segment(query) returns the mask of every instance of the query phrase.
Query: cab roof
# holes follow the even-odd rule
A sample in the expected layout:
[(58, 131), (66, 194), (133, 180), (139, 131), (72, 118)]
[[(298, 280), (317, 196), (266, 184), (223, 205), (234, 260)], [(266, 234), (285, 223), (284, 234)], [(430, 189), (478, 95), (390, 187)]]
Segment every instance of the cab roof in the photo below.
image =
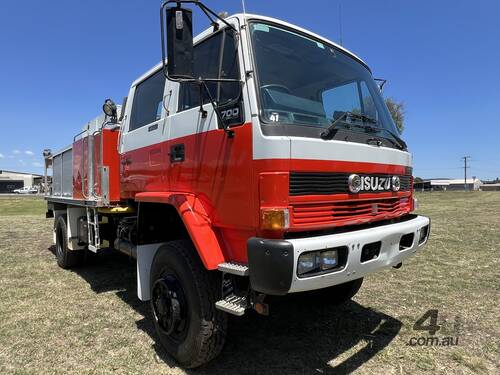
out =
[[(262, 21), (272, 23), (290, 28), (323, 42), (329, 44), (342, 51), (351, 57), (357, 60), (365, 66), (371, 72), (370, 68), (362, 59), (352, 52), (337, 43), (330, 40), (301, 27), (275, 18), (259, 15), (247, 13), (238, 13), (225, 18), (226, 21), (237, 19), (240, 24), (245, 24), (249, 21)], [(161, 68), (162, 63), (160, 62), (157, 64), (142, 75), (133, 82), (132, 87), (136, 85), (148, 77), (155, 73)], [(195, 44), (204, 39), (213, 33), (213, 27), (211, 26), (193, 38), (194, 45)], [(221, 27), (225, 27), (225, 24), (218, 19), (217, 22)]]

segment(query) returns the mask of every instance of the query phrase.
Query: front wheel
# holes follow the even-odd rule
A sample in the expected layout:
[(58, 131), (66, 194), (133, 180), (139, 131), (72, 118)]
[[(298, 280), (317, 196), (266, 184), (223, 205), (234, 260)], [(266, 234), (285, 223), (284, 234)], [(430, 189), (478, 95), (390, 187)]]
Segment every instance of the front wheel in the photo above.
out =
[(227, 315), (215, 308), (215, 304), (220, 294), (220, 278), (218, 272), (210, 272), (205, 269), (198, 256), (191, 242), (184, 240), (170, 242), (160, 247), (155, 256), (152, 263), (150, 283), (151, 297), (150, 301), (155, 328), (161, 343), (168, 353), (178, 361), (184, 368), (192, 368), (200, 366), (217, 356), (221, 351), (225, 341), (227, 325)]

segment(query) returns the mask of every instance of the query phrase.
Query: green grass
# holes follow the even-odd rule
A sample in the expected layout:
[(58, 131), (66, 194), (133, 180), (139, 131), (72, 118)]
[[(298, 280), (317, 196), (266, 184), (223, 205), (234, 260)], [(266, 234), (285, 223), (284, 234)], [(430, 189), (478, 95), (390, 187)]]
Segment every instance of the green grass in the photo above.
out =
[(35, 196), (22, 196), (17, 197), (9, 196), (4, 196), (0, 195), (0, 216), (8, 216), (31, 215), (42, 215), (46, 212), (47, 204), (43, 197)]
[[(498, 246), (500, 239), (500, 192), (460, 193), (419, 193), (420, 212), (433, 218), (431, 238), (426, 249), (397, 270), (389, 269), (366, 278), (362, 288), (352, 302), (334, 308), (323, 302), (298, 296), (271, 299), (271, 316), (263, 317), (250, 313), (241, 318), (231, 317), (227, 344), (221, 356), (204, 368), (188, 373), (205, 374), (319, 374), (352, 372), (362, 374), (438, 373), (443, 374), (499, 374), (500, 344), (500, 272)], [(44, 218), (45, 204), (42, 199), (22, 198), (0, 198), (0, 374), (27, 373), (116, 373), (184, 374), (155, 342), (155, 334), (149, 318), (149, 306), (136, 298), (135, 265), (123, 256), (110, 253), (100, 255), (97, 262), (73, 271), (60, 270), (50, 249), (52, 221)], [(459, 345), (455, 347), (412, 347), (407, 345), (410, 338), (428, 333), (413, 330), (414, 323), (427, 309), (439, 309), (437, 336), (459, 336)]]

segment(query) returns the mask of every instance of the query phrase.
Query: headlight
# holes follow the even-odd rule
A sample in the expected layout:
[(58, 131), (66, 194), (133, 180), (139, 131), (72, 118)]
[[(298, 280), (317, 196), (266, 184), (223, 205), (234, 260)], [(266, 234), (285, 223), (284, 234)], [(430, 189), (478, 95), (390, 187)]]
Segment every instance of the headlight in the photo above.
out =
[(298, 276), (308, 275), (312, 275), (316, 273), (321, 273), (325, 271), (331, 270), (339, 267), (339, 253), (338, 249), (344, 248), (342, 247), (338, 247), (334, 249), (326, 249), (322, 251), (315, 251), (304, 253), (299, 256), (297, 267), (297, 272)]
[(310, 253), (305, 253), (300, 256), (298, 262), (297, 269), (297, 273), (300, 275), (310, 272), (316, 269), (318, 265), (318, 253), (320, 252), (308, 252)]
[(337, 250), (330, 250), (328, 251), (324, 251), (320, 253), (320, 266), (321, 270), (325, 270), (333, 268), (337, 266), (338, 262), (338, 255)]

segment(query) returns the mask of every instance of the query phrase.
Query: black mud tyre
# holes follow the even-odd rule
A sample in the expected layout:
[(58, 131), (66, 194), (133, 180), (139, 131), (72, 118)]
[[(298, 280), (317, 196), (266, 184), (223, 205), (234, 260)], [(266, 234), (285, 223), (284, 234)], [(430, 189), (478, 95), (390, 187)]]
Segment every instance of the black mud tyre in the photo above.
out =
[(68, 248), (66, 216), (61, 215), (56, 218), (55, 225), (56, 240), (55, 249), (55, 254), (57, 259), (57, 263), (60, 267), (64, 269), (68, 269), (80, 266), (84, 260), (84, 251), (78, 250), (69, 250)]
[(227, 327), (227, 314), (215, 308), (215, 303), (220, 297), (221, 281), (219, 273), (207, 271), (204, 267), (191, 242), (186, 240), (170, 241), (159, 248), (152, 262), (150, 281), (151, 299), (150, 303), (156, 332), (164, 349), (184, 368), (195, 368), (207, 363), (218, 355), (224, 346)]

